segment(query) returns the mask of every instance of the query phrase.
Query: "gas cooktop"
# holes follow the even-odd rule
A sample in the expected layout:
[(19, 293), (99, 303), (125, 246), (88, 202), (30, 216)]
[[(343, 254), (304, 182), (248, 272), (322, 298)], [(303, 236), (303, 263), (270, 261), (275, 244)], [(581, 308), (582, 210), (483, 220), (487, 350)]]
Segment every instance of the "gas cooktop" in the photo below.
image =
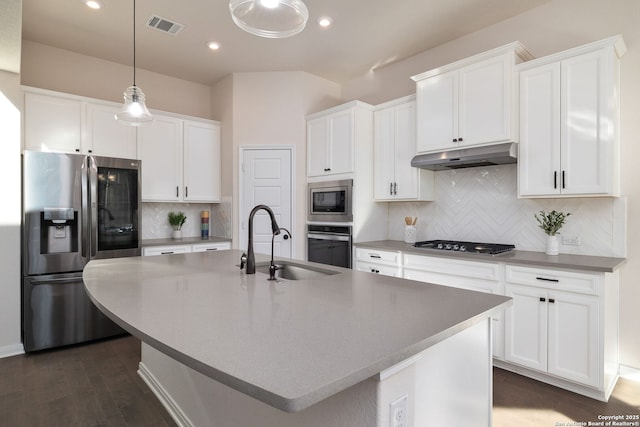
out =
[(510, 251), (515, 249), (515, 245), (509, 244), (485, 243), (444, 240), (430, 240), (428, 241), (419, 241), (414, 244), (415, 248), (420, 248), (440, 250), (460, 252), (478, 253), (494, 255)]

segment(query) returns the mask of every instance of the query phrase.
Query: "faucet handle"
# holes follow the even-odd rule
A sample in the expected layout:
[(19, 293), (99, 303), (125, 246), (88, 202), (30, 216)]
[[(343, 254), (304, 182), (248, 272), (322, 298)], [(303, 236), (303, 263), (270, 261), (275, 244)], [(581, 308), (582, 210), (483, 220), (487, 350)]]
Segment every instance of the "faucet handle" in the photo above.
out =
[(241, 255), (240, 264), (240, 269), (242, 270), (245, 266), (247, 262), (247, 255), (248, 254), (244, 253)]

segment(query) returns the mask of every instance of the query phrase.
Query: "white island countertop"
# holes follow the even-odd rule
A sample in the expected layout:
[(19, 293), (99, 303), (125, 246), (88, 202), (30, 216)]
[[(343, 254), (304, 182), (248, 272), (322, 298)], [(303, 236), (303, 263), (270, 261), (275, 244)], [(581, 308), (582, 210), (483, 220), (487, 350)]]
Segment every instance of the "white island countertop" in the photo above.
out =
[[(211, 378), (283, 411), (296, 412), (363, 381), (404, 360), (499, 312), (510, 304), (510, 298), (418, 282), (300, 261), (293, 262), (341, 272), (313, 280), (269, 282), (266, 274), (247, 275), (237, 267), (242, 251), (226, 251), (112, 259), (91, 261), (84, 269), (83, 279), (90, 298), (104, 312), (127, 331), (174, 359)], [(257, 255), (257, 261), (268, 261), (266, 257)]]

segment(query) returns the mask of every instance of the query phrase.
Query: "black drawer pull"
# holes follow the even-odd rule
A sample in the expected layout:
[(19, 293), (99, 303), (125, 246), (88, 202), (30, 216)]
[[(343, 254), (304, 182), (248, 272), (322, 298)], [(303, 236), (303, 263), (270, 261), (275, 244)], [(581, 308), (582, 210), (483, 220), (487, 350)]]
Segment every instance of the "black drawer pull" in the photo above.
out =
[(167, 254), (174, 254), (174, 252), (172, 251), (168, 251), (166, 252), (161, 252), (162, 255)]
[(540, 302), (544, 302), (547, 300), (543, 297), (541, 297), (539, 298)]
[(377, 254), (369, 254), (370, 258), (382, 259), (381, 258), (381, 256)]
[(215, 251), (219, 248), (207, 248), (206, 251)]
[(560, 281), (557, 279), (553, 279), (541, 277), (536, 277), (536, 280), (551, 282), (553, 282), (558, 283)]
[(549, 302), (550, 303), (555, 303), (555, 299), (551, 299), (550, 297)]

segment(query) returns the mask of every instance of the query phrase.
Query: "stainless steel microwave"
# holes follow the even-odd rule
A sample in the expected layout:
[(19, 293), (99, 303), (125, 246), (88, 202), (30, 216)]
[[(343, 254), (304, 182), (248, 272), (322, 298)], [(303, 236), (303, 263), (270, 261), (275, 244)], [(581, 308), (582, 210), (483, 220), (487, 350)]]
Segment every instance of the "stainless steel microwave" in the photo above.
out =
[(308, 183), (308, 197), (309, 201), (308, 210), (308, 221), (331, 222), (349, 222), (353, 221), (352, 206), (352, 196), (353, 180), (343, 180)]

